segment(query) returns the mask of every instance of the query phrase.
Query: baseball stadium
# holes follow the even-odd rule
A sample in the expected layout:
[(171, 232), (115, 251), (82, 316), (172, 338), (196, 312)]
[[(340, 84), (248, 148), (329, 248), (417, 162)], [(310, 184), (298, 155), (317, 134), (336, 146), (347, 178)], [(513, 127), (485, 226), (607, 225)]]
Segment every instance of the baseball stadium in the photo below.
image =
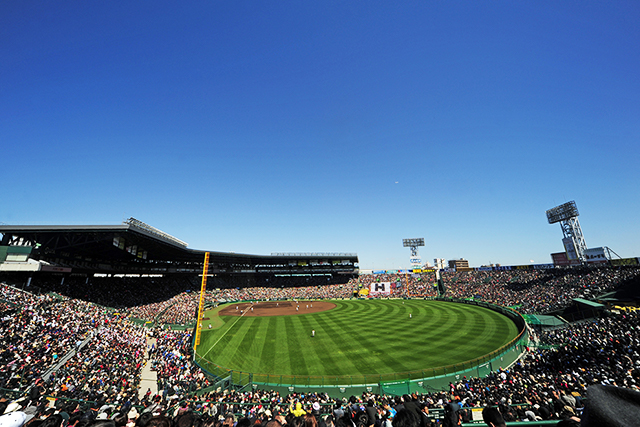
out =
[[(585, 398), (587, 385), (603, 381), (633, 388), (636, 376), (635, 361), (618, 355), (636, 352), (635, 329), (627, 330), (629, 324), (640, 324), (635, 311), (640, 270), (637, 259), (608, 259), (604, 262), (563, 265), (557, 255), (555, 264), (471, 268), (463, 266), (360, 272), (357, 253), (280, 253), (256, 255), (193, 250), (186, 243), (132, 217), (117, 226), (0, 226), (0, 281), (2, 285), (2, 333), (6, 338), (0, 361), (0, 391), (10, 399), (28, 398), (36, 392), (55, 402), (130, 402), (141, 410), (155, 404), (168, 411), (186, 405), (201, 412), (233, 412), (238, 416), (287, 410), (295, 399), (308, 409), (332, 414), (333, 408), (354, 398), (360, 402), (417, 399), (430, 410), (429, 421), (436, 424), (444, 418), (448, 402), (462, 402), (470, 426), (484, 406), (501, 404), (517, 418), (537, 406), (533, 425), (545, 425), (546, 420), (558, 419), (563, 408), (545, 418), (544, 405), (549, 406), (548, 396)], [(590, 349), (590, 333), (604, 329), (617, 339)], [(25, 355), (23, 342), (35, 350)], [(612, 368), (602, 360), (617, 360)]]

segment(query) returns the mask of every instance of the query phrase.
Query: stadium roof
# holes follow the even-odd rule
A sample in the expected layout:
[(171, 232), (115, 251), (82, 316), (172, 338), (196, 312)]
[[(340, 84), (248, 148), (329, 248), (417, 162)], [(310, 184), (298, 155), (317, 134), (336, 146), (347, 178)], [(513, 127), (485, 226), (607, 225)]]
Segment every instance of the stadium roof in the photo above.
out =
[(124, 270), (180, 270), (201, 271), (205, 252), (210, 252), (210, 271), (225, 272), (244, 272), (248, 273), (261, 271), (292, 272), (294, 266), (301, 267), (310, 267), (310, 263), (321, 269), (334, 271), (341, 270), (352, 272), (358, 262), (357, 254), (333, 253), (291, 253), (264, 255), (243, 254), (189, 249), (186, 243), (174, 237), (134, 219), (131, 218), (122, 224), (116, 225), (0, 225), (0, 231), (3, 235), (2, 245), (13, 245), (30, 246), (34, 248), (31, 258), (48, 262), (56, 265), (69, 266), (77, 270), (85, 270), (106, 271), (115, 269)]

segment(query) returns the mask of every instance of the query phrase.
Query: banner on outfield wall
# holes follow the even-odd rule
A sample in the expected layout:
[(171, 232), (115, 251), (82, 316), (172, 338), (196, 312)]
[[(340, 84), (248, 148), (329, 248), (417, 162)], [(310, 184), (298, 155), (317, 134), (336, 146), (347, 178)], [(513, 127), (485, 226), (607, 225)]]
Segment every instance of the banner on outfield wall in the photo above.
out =
[(604, 263), (608, 261), (603, 247), (596, 248), (590, 248), (585, 250), (585, 257), (588, 263)]
[(391, 282), (376, 282), (370, 284), (369, 292), (372, 294), (381, 294), (379, 293), (389, 294), (391, 291)]

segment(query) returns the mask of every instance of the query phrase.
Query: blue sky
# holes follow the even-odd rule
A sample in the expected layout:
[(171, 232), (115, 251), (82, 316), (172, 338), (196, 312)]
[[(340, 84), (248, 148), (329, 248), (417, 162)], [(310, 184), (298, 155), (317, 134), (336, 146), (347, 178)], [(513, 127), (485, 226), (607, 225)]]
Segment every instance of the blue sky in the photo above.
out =
[(131, 215), (189, 243), (190, 248), (260, 254), (276, 252), (357, 252), (363, 269), (408, 268), (410, 251), (402, 246), (402, 238), (425, 237), (422, 260), (465, 258), (474, 266), (495, 262), (505, 265), (551, 262), (549, 253), (563, 251), (561, 226), (547, 224), (545, 210), (575, 199), (587, 247), (608, 246), (623, 257), (640, 256), (640, 193), (640, 3), (633, 1), (605, 2), (546, 2), (212, 1), (183, 3), (156, 1), (116, 2), (24, 2), (6, 3), (0, 16), (0, 157), (3, 165), (0, 222), (7, 224), (117, 224)]

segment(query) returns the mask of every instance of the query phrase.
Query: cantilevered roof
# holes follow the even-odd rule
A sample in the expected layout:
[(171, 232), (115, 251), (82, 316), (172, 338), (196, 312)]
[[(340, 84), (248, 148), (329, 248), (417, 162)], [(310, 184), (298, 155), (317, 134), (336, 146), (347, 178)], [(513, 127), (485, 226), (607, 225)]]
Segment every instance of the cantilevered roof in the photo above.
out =
[(205, 252), (210, 252), (210, 259), (212, 263), (220, 265), (244, 265), (248, 268), (264, 265), (269, 266), (290, 265), (294, 262), (304, 263), (315, 260), (323, 260), (330, 264), (337, 260), (353, 265), (358, 262), (357, 254), (335, 253), (288, 253), (260, 255), (188, 249), (186, 243), (152, 227), (142, 227), (131, 222), (117, 225), (0, 225), (0, 232), (4, 235), (2, 245), (30, 245), (36, 248), (32, 254), (36, 259), (47, 260), (58, 258), (87, 260), (97, 263), (102, 261), (110, 263), (151, 263), (155, 262), (168, 263), (203, 263)]

